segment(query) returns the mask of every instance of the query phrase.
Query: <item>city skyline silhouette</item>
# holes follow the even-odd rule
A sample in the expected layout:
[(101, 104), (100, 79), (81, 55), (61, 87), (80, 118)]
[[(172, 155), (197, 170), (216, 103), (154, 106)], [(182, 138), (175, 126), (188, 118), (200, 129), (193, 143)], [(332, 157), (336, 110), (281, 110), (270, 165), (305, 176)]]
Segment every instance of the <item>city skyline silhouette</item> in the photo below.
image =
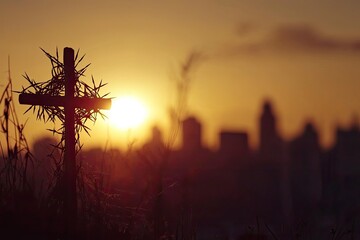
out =
[[(278, 135), (276, 117), (270, 99), (263, 102), (257, 124), (261, 134), (259, 147), (254, 149), (249, 146), (247, 133), (243, 131), (232, 131), (224, 130), (219, 133), (220, 145), (219, 149), (207, 149), (202, 142), (202, 123), (194, 116), (188, 116), (182, 123), (180, 148), (171, 150), (164, 172), (162, 201), (167, 204), (161, 206), (162, 216), (169, 219), (168, 230), (173, 228), (181, 209), (192, 212), (193, 220), (197, 225), (198, 236), (205, 239), (210, 230), (219, 231), (228, 236), (243, 234), (245, 229), (259, 221), (263, 224), (270, 224), (280, 237), (291, 236), (290, 228), (284, 231), (279, 230), (302, 221), (307, 223), (312, 236), (324, 237), (328, 234), (325, 230), (340, 221), (349, 229), (356, 230), (351, 227), (359, 208), (357, 199), (360, 199), (360, 192), (356, 188), (360, 171), (358, 161), (360, 154), (360, 129), (357, 124), (344, 128), (337, 128), (335, 144), (330, 148), (323, 148), (320, 144), (317, 130), (311, 122), (304, 125), (303, 131), (291, 140), (285, 140)], [(129, 207), (135, 205), (143, 186), (138, 176), (152, 179), (152, 174), (157, 174), (156, 166), (162, 162), (163, 154), (166, 149), (165, 140), (159, 128), (153, 127), (152, 138), (139, 149), (135, 148), (129, 156), (125, 150), (113, 149), (103, 150), (99, 148), (90, 148), (83, 151), (78, 158), (85, 163), (85, 169), (89, 168), (96, 172), (101, 166), (107, 173), (105, 188), (109, 191), (116, 186), (126, 192), (134, 192), (121, 202)], [(148, 194), (158, 191), (154, 188), (149, 190)], [(44, 146), (38, 144), (34, 147), (38, 149)]]

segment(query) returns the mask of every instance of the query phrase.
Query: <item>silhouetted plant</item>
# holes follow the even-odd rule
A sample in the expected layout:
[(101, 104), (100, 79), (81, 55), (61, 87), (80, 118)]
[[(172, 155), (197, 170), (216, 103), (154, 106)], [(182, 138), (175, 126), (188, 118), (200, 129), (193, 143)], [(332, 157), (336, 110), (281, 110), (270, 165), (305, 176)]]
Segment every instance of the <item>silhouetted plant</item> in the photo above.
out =
[(1, 131), (0, 150), (1, 157), (0, 168), (0, 225), (1, 237), (5, 239), (9, 237), (13, 239), (20, 234), (25, 229), (32, 229), (35, 233), (38, 228), (31, 221), (40, 215), (37, 211), (38, 207), (37, 197), (34, 188), (34, 166), (36, 162), (31, 152), (27, 141), (24, 134), (24, 129), (25, 125), (20, 122), (17, 116), (13, 97), (12, 82), (10, 71), (10, 61), (9, 59), (8, 76), (8, 80), (2, 93), (0, 99), (0, 105), (2, 112), (0, 116)]
[(330, 232), (332, 237), (331, 239), (334, 240), (340, 240), (346, 238), (344, 237), (349, 237), (349, 239), (355, 239), (354, 236), (354, 226), (351, 226), (351, 228), (346, 228), (346, 226), (341, 225), (334, 228), (332, 228)]
[(175, 81), (176, 95), (175, 105), (171, 106), (169, 110), (170, 118), (170, 124), (171, 124), (169, 137), (166, 143), (166, 150), (172, 150), (175, 143), (178, 135), (181, 128), (182, 121), (185, 117), (187, 113), (188, 107), (188, 98), (189, 90), (192, 79), (192, 74), (196, 65), (202, 61), (204, 57), (200, 52), (194, 51), (189, 54), (185, 60), (180, 66), (179, 72), (174, 74), (173, 79)]
[(165, 224), (166, 220), (164, 214), (164, 201), (163, 196), (168, 187), (170, 188), (176, 185), (176, 182), (169, 183), (168, 186), (164, 186), (164, 176), (167, 170), (168, 161), (173, 150), (182, 125), (182, 121), (185, 117), (187, 113), (187, 100), (193, 72), (195, 65), (199, 63), (203, 56), (198, 52), (192, 52), (180, 66), (180, 68), (173, 77), (175, 83), (176, 95), (175, 104), (169, 108), (170, 118), (170, 127), (168, 137), (163, 146), (159, 146), (155, 149), (144, 149), (137, 152), (141, 160), (145, 165), (148, 175), (146, 179), (147, 183), (147, 188), (148, 198), (147, 203), (153, 203), (149, 210), (149, 218), (153, 239), (170, 238), (172, 234), (176, 234), (176, 239), (184, 239), (184, 236), (189, 239), (195, 239), (194, 225), (192, 230), (188, 226), (184, 227), (184, 223), (189, 221), (184, 221), (184, 216), (179, 216), (179, 223), (177, 224), (175, 232), (171, 233), (165, 228)]
[(33, 166), (33, 157), (30, 151), (29, 146), (23, 132), (24, 128), (24, 124), (20, 123), (17, 116), (13, 98), (12, 81), (10, 73), (10, 62), (8, 69), (9, 74), (7, 83), (0, 98), (0, 103), (3, 107), (3, 112), (0, 117), (1, 129), (1, 133), (3, 133), (5, 138), (5, 145), (0, 142), (1, 153), (3, 160), (3, 164), (0, 172), (1, 184), (0, 190), (4, 192), (13, 192), (29, 190), (30, 186), (28, 172), (29, 174), (29, 168)]

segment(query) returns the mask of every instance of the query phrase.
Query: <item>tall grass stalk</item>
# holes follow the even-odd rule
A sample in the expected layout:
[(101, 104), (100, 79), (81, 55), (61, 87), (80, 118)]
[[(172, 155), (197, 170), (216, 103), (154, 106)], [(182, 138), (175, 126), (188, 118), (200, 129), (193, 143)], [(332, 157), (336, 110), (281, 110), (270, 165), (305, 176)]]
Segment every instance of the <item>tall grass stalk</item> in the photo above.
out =
[[(198, 52), (192, 52), (180, 66), (178, 73), (174, 76), (176, 93), (175, 104), (170, 109), (170, 127), (168, 137), (163, 146), (157, 146), (157, 149), (148, 149), (138, 152), (141, 159), (145, 164), (147, 168), (148, 177), (147, 180), (147, 188), (149, 193), (149, 197), (153, 203), (149, 220), (152, 227), (154, 240), (170, 237), (171, 232), (167, 232), (165, 225), (166, 220), (164, 214), (164, 194), (167, 188), (176, 185), (176, 183), (170, 183), (169, 186), (164, 186), (164, 179), (169, 159), (182, 127), (182, 122), (186, 116), (188, 107), (188, 103), (187, 101), (192, 78), (192, 74), (195, 66), (201, 61), (202, 55)], [(176, 231), (176, 235), (186, 236), (187, 233)], [(177, 229), (185, 229), (181, 227)]]
[(16, 192), (28, 192), (31, 190), (30, 175), (30, 168), (34, 167), (33, 157), (30, 151), (29, 145), (24, 135), (24, 129), (25, 125), (19, 122), (14, 102), (10, 66), (10, 56), (8, 62), (8, 80), (2, 93), (0, 98), (0, 102), (2, 113), (0, 117), (1, 131), (3, 138), (0, 142), (0, 149), (2, 160), (0, 175), (0, 194), (13, 194)]

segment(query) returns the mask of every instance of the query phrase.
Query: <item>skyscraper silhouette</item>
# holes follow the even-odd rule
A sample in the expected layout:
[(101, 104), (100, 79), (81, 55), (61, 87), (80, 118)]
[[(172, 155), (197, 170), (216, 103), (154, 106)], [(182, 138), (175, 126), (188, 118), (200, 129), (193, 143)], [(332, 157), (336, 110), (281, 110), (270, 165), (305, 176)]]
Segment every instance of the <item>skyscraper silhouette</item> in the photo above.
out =
[(279, 160), (281, 144), (281, 140), (278, 134), (277, 129), (276, 118), (273, 112), (272, 103), (268, 100), (266, 100), (263, 106), (262, 112), (260, 118), (260, 145), (259, 150), (261, 159), (266, 160)]
[(359, 163), (360, 155), (360, 132), (359, 127), (356, 122), (349, 127), (338, 127), (336, 134), (336, 141), (334, 147), (331, 149), (329, 157), (326, 162), (325, 168), (327, 175), (325, 193), (328, 198), (333, 200), (328, 203), (331, 210), (335, 212), (336, 215), (350, 218), (360, 213), (360, 191), (359, 187), (360, 181), (360, 167)]
[(305, 126), (302, 134), (291, 142), (289, 151), (291, 160), (290, 169), (293, 210), (295, 217), (308, 217), (309, 214), (313, 214), (314, 210), (318, 209), (318, 204), (320, 203), (322, 190), (321, 171), (321, 150), (319, 142), (317, 130), (312, 123), (307, 123)]
[(182, 139), (182, 149), (186, 151), (197, 151), (201, 149), (202, 149), (202, 128), (201, 124), (195, 117), (191, 116), (183, 120)]

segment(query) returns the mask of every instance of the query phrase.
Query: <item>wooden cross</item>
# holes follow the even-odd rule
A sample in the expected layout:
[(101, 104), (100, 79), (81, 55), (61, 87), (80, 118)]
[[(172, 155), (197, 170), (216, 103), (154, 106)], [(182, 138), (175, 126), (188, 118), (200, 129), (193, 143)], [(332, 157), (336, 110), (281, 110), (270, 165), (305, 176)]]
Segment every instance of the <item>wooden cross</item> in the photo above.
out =
[(65, 143), (64, 166), (65, 199), (64, 204), (65, 219), (70, 228), (74, 228), (76, 223), (77, 213), (76, 179), (77, 172), (76, 168), (75, 149), (75, 108), (96, 109), (109, 109), (111, 106), (111, 99), (80, 97), (74, 97), (76, 80), (75, 73), (75, 67), (74, 50), (71, 48), (64, 48), (64, 57), (65, 91), (65, 96), (54, 96), (23, 93), (19, 95), (19, 100), (20, 104), (51, 106), (59, 106), (64, 107), (65, 117)]

